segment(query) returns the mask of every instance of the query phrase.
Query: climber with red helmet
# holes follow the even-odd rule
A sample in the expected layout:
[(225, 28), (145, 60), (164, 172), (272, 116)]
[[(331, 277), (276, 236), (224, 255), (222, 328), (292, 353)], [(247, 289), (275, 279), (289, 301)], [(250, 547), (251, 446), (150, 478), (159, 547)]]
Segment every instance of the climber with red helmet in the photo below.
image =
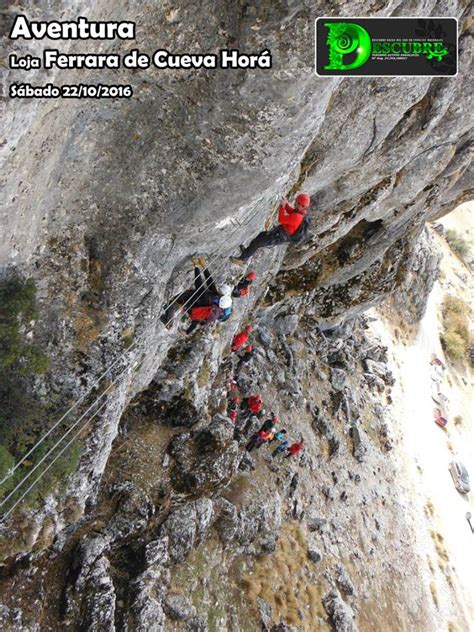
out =
[(304, 443), (302, 440), (299, 442), (293, 442), (287, 450), (287, 455), (286, 453), (285, 458), (290, 458), (297, 455), (298, 454), (304, 449)]
[(311, 203), (310, 196), (305, 193), (301, 193), (295, 197), (295, 206), (290, 205), (287, 199), (283, 198), (280, 203), (278, 220), (280, 225), (268, 231), (264, 231), (258, 234), (250, 243), (247, 247), (240, 246), (240, 255), (237, 257), (231, 257), (232, 261), (240, 265), (248, 261), (260, 247), (270, 247), (290, 242), (297, 243), (302, 241), (308, 237), (309, 220), (307, 216), (308, 209)]
[(253, 327), (251, 325), (247, 325), (243, 331), (235, 335), (232, 341), (231, 346), (231, 351), (236, 352), (241, 351), (244, 346), (248, 342), (249, 334), (253, 331)]
[(243, 400), (243, 405), (246, 410), (251, 414), (259, 416), (262, 414), (263, 405), (262, 396), (259, 394), (255, 395), (251, 395)]
[(250, 293), (250, 286), (257, 276), (255, 272), (251, 270), (246, 276), (241, 279), (232, 292), (232, 296), (236, 298), (246, 296)]
[[(257, 419), (260, 419), (264, 413), (262, 397), (259, 393), (258, 395), (251, 395), (243, 399), (240, 410), (241, 410), (241, 414), (239, 416), (239, 428), (238, 437), (243, 436), (247, 436)], [(245, 424), (241, 423), (245, 421)]]
[[(232, 300), (231, 296), (232, 288), (228, 285), (223, 285), (219, 291), (208, 269), (206, 261), (202, 257), (191, 259), (194, 266), (194, 288), (182, 293), (172, 301), (160, 318), (164, 324), (168, 325), (179, 310), (183, 309), (192, 322), (186, 333), (189, 334), (196, 328), (199, 323), (210, 323), (218, 321), (222, 322), (228, 319), (232, 312)], [(203, 267), (201, 271), (198, 266)]]

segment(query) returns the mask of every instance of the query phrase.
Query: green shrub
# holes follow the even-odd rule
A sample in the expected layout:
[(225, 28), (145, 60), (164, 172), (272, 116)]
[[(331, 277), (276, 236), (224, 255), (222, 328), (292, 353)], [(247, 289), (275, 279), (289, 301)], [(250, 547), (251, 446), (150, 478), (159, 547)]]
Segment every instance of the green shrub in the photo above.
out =
[(457, 231), (451, 229), (447, 229), (445, 235), (446, 235), (446, 239), (452, 250), (459, 256), (464, 259), (466, 259), (470, 252), (470, 247), (468, 243)]
[(44, 373), (48, 367), (48, 358), (37, 346), (26, 340), (23, 331), (31, 321), (37, 319), (38, 315), (36, 303), (36, 289), (33, 279), (22, 280), (17, 277), (3, 281), (0, 285), (0, 369), (13, 366), (21, 373), (25, 374)]
[(129, 335), (122, 338), (122, 342), (124, 349), (128, 349), (133, 344), (134, 340), (134, 336), (133, 335)]
[[(17, 277), (0, 281), (0, 479), (4, 477), (12, 466), (31, 448), (58, 417), (57, 411), (53, 409), (51, 401), (44, 403), (35, 395), (32, 377), (43, 373), (48, 369), (49, 359), (39, 346), (29, 340), (26, 334), (31, 329), (38, 317), (35, 285), (32, 279), (25, 280)], [(29, 506), (33, 505), (38, 499), (62, 485), (68, 474), (75, 469), (79, 455), (79, 444), (73, 444), (54, 464), (25, 499)], [(54, 433), (35, 450), (30, 461), (26, 460), (0, 487), (0, 497), (12, 490), (58, 439), (58, 434)], [(19, 497), (44, 469), (50, 461), (49, 457), (14, 496)], [(65, 431), (62, 427), (57, 431)]]
[[(80, 452), (80, 443), (73, 442), (33, 487), (28, 493), (24, 501), (27, 506), (35, 508), (41, 500), (54, 491), (61, 491), (64, 487), (68, 475), (75, 471), (79, 460)], [(21, 482), (28, 473), (47, 453), (58, 440), (57, 435), (54, 439), (50, 437), (39, 446), (31, 456), (31, 460), (26, 460), (0, 487), (0, 498), (4, 497)], [(12, 506), (15, 502), (38, 478), (66, 443), (67, 438), (31, 475), (12, 497), (7, 504), (7, 508)], [(9, 457), (3, 473), (0, 467), (0, 480), (14, 464), (14, 458), (0, 445), (0, 460), (3, 460), (3, 453)]]
[(6, 475), (10, 468), (12, 468), (14, 464), (14, 459), (13, 457), (4, 446), (0, 445), (0, 481)]

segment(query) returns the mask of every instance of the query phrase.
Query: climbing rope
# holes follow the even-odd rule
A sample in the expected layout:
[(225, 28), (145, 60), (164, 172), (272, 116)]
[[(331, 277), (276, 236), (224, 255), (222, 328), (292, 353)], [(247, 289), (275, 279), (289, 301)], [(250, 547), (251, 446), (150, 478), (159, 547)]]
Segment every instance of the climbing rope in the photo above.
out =
[[(274, 201), (273, 205), (274, 204), (268, 217), (264, 224), (264, 230), (267, 231), (270, 227), (273, 221), (274, 216), (276, 216), (276, 213), (279, 207), (279, 204)], [(278, 202), (278, 200), (275, 201)]]
[(94, 414), (78, 431), (58, 453), (55, 457), (40, 474), (30, 485), (3, 516), (1, 516), (1, 520), (6, 520), (29, 493), (43, 477), (54, 464), (79, 436), (87, 426), (89, 426), (95, 416), (99, 414), (106, 405), (108, 401), (105, 401)]
[[(116, 377), (116, 380), (110, 383), (104, 391), (100, 395), (66, 432), (62, 435), (61, 439), (57, 442), (26, 475), (16, 486), (0, 503), (0, 508), (4, 505), (34, 473), (46, 459), (88, 414), (94, 407), (115, 385), (118, 380)], [(135, 368), (138, 363), (137, 361), (132, 365), (131, 369)], [(90, 419), (92, 419), (97, 413), (96, 411)], [(85, 425), (86, 425), (91, 421), (88, 420)]]
[[(81, 402), (85, 400), (92, 391), (122, 358), (124, 357), (125, 353), (124, 353), (115, 360), (87, 390), (53, 425), (37, 442), (13, 467), (9, 469), (6, 475), (0, 481), (0, 486), (13, 475), (17, 469), (44, 441), (58, 426)], [(133, 345), (132, 345), (127, 349), (126, 353), (129, 353)]]
[[(10, 478), (14, 473), (25, 461), (32, 454), (72, 411), (76, 409), (99, 384), (108, 373), (127, 355), (138, 345), (138, 341), (134, 341), (130, 347), (116, 359), (88, 389), (60, 418), (15, 465), (11, 468), (0, 482), (0, 485)], [(41, 459), (0, 503), (0, 507), (4, 506), (54, 451), (100, 400), (118, 381), (130, 367), (126, 366), (88, 408), (48, 451)], [(98, 415), (108, 401), (106, 400), (100, 407), (85, 423), (68, 443), (61, 450), (54, 459), (33, 482), (6, 514), (0, 517), (1, 521), (6, 519), (56, 461), (90, 423), (94, 417)], [(221, 242), (220, 246), (228, 243), (229, 239), (241, 227), (249, 224), (258, 205), (265, 198), (261, 197), (251, 208), (242, 222), (231, 217), (230, 222), (236, 228)], [(194, 303), (207, 289), (205, 283), (203, 286), (195, 290), (186, 303), (181, 308), (185, 309), (188, 305)], [(216, 261), (220, 252), (220, 248), (214, 251), (214, 255), (211, 260)], [(269, 201), (272, 205), (279, 196), (273, 196)], [(168, 306), (168, 308), (177, 301), (179, 294)], [(224, 263), (218, 267), (220, 271), (226, 267)], [(135, 361), (131, 368), (135, 368), (139, 362)], [(204, 269), (208, 270), (209, 262)], [(177, 313), (171, 318), (170, 323), (177, 314)]]

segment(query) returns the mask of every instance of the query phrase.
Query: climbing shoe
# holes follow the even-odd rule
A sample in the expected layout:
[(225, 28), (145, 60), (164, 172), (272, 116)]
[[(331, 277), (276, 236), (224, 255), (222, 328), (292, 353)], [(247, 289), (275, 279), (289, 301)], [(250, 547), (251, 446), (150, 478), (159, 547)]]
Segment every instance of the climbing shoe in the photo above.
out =
[(247, 261), (244, 260), (239, 257), (232, 256), (230, 259), (231, 262), (236, 264), (240, 266), (244, 266), (247, 265)]
[(191, 260), (193, 264), (193, 265), (198, 266), (204, 269), (205, 268), (207, 268), (207, 263), (204, 257), (193, 257)]
[(247, 260), (245, 260), (242, 256), (244, 252), (244, 248), (241, 244), (239, 247), (240, 251), (240, 255), (235, 257), (230, 257), (230, 260), (238, 265), (243, 266), (247, 264)]

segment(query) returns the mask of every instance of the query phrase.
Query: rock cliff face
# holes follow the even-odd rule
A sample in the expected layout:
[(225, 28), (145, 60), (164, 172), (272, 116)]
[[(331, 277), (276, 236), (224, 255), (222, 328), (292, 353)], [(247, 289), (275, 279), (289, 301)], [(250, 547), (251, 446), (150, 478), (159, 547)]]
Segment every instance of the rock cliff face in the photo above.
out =
[[(363, 8), (370, 15), (444, 14), (459, 17), (459, 75), (455, 78), (320, 79), (313, 72), (313, 26), (316, 16), (354, 13), (346, 4), (309, 6), (298, 1), (282, 3), (208, 3), (161, 3), (51, 2), (46, 9), (28, 8), (30, 19), (87, 17), (96, 20), (134, 19), (139, 26), (135, 43), (95, 43), (96, 52), (125, 52), (126, 46), (151, 52), (160, 47), (179, 52), (236, 48), (246, 52), (273, 51), (273, 69), (249, 71), (118, 70), (108, 79), (134, 86), (132, 100), (5, 102), (7, 129), (2, 176), (7, 202), (1, 222), (0, 264), (6, 275), (11, 268), (36, 279), (42, 311), (34, 333), (53, 361), (39, 387), (44, 397), (58, 396), (66, 403), (82, 395), (113, 362), (108, 379), (113, 384), (98, 422), (88, 431), (78, 471), (69, 479), (67, 497), (49, 497), (46, 509), (16, 517), (2, 534), (10, 576), (16, 575), (12, 550), (28, 552), (54, 543), (55, 561), (43, 567), (46, 578), (55, 583), (61, 569), (70, 568), (61, 603), (49, 603), (42, 614), (53, 629), (76, 629), (80, 620), (91, 630), (154, 629), (205, 629), (204, 610), (212, 611), (213, 589), (204, 593), (198, 607), (185, 599), (180, 584), (197, 591), (197, 578), (186, 577), (185, 561), (189, 555), (207, 557), (205, 547), (215, 545), (208, 557), (226, 570), (254, 604), (254, 591), (243, 556), (275, 552), (284, 515), (298, 522), (285, 534), (308, 551), (309, 561), (300, 564), (310, 576), (321, 545), (335, 557), (353, 516), (350, 509), (322, 543), (315, 537), (346, 506), (354, 510), (364, 494), (352, 491), (369, 472), (347, 467), (347, 450), (353, 450), (357, 464), (373, 447), (358, 419), (369, 402), (358, 402), (357, 383), (353, 402), (345, 379), (355, 346), (364, 346), (362, 329), (350, 345), (350, 329), (334, 347), (321, 332), (352, 319), (396, 290), (417, 265), (418, 239), (425, 221), (439, 217), (469, 197), (472, 116), (467, 4), (372, 3)], [(157, 320), (165, 302), (191, 284), (190, 256), (205, 253), (218, 283), (233, 281), (240, 274), (227, 257), (273, 219), (277, 197), (307, 190), (312, 196), (312, 239), (301, 246), (260, 251), (251, 264), (259, 276), (249, 299), (241, 300), (227, 324), (184, 339)], [(257, 324), (262, 348), (258, 371), (243, 378), (242, 390), (269, 389), (271, 405), (301, 419), (301, 432), (312, 437), (301, 483), (294, 467), (279, 474), (268, 459), (269, 474), (258, 489), (263, 465), (244, 457), (225, 413), (225, 393), (233, 368), (226, 351), (234, 332), (250, 319)], [(342, 569), (329, 567), (325, 611), (311, 610), (311, 617), (331, 617), (338, 630), (353, 629), (350, 590)], [(357, 356), (362, 380), (381, 393), (390, 381), (378, 357)], [(11, 599), (0, 613), (5, 625), (32, 626), (36, 618)], [(232, 612), (213, 614), (214, 629), (245, 629), (238, 595)], [(263, 625), (299, 617), (262, 598)], [(67, 83), (94, 83), (105, 78), (99, 71), (68, 71)], [(324, 467), (323, 499), (309, 500), (322, 457), (329, 459)], [(115, 439), (138, 468), (127, 479), (127, 462), (109, 456)], [(60, 81), (60, 76), (30, 73), (31, 82)], [(205, 570), (216, 587), (225, 579), (217, 568)], [(1, 14), (7, 35), (15, 7)], [(19, 71), (7, 73), (7, 83), (25, 78)], [(303, 380), (297, 366), (303, 357), (307, 373)], [(79, 42), (69, 42), (70, 51), (84, 52)], [(346, 498), (334, 504), (337, 484)], [(423, 592), (413, 592), (413, 611)], [(325, 353), (328, 369), (316, 368)], [(237, 548), (231, 553), (225, 549), (230, 539)], [(434, 267), (419, 264), (429, 277)], [(126, 432), (136, 439), (127, 449)], [(332, 514), (322, 502), (338, 506)], [(146, 460), (154, 465), (152, 482)]]

